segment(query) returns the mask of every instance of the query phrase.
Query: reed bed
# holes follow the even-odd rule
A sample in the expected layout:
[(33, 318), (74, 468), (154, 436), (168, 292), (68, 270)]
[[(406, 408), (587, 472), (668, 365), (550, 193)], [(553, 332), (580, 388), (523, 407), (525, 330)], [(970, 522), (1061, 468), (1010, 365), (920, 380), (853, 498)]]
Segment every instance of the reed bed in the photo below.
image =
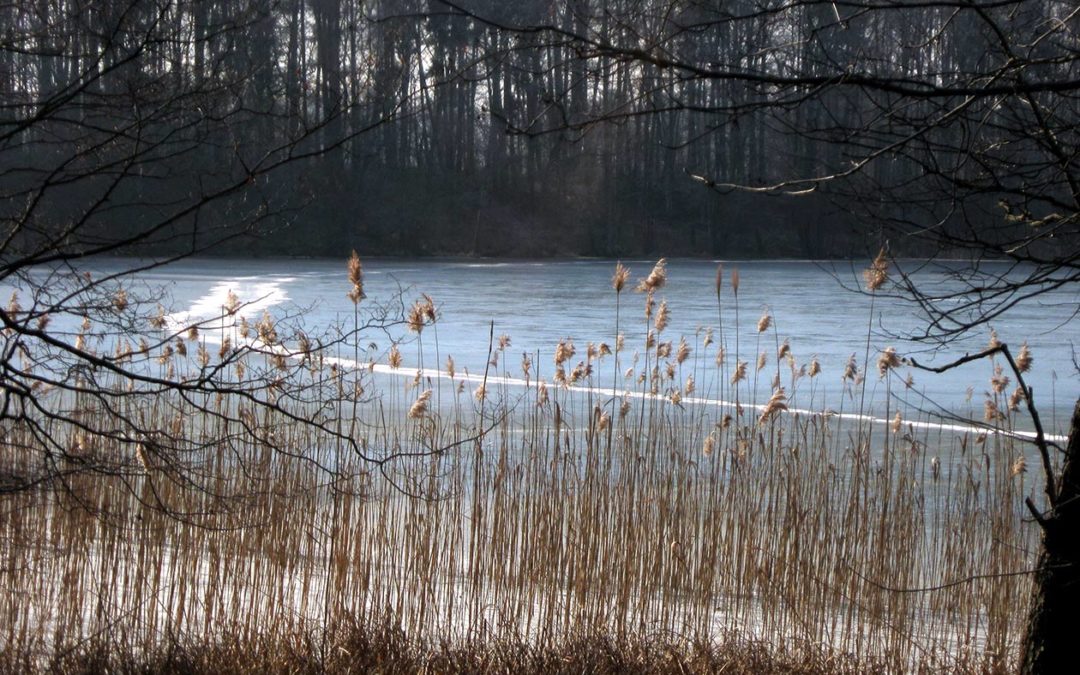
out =
[[(622, 330), (576, 347), (569, 341), (511, 364), (509, 337), (491, 339), (491, 361), (484, 375), (430, 369), (437, 352), (435, 303), (425, 297), (406, 319), (416, 339), (368, 363), (361, 330), (330, 355), (313, 355), (263, 326), (249, 337), (231, 309), (212, 330), (180, 334), (190, 353), (178, 355), (171, 335), (143, 354), (145, 365), (181, 382), (185, 372), (227, 359), (219, 395), (197, 399), (167, 387), (141, 393), (119, 374), (94, 381), (157, 435), (137, 438), (108, 433), (119, 411), (100, 396), (43, 392), (40, 400), (64, 418), (8, 421), (0, 453), (7, 477), (39, 473), (45, 454), (34, 421), (71, 452), (52, 464), (50, 479), (0, 498), (0, 663), (5, 669), (247, 671), (385, 670), (686, 671), (860, 672), (869, 670), (1008, 671), (1015, 667), (1037, 543), (1037, 529), (1023, 520), (1022, 499), (1039, 491), (1024, 467), (1027, 450), (1007, 432), (1021, 422), (1004, 386), (990, 388), (987, 430), (957, 431), (904, 419), (896, 401), (904, 386), (903, 364), (889, 353), (848, 363), (844, 398), (828, 409), (815, 388), (821, 364), (797, 362), (771, 314), (740, 322), (735, 305), (718, 304), (718, 325), (681, 338), (667, 336), (661, 264), (620, 305)], [(872, 410), (866, 382), (875, 379), (886, 424), (845, 414)], [(646, 307), (646, 323), (630, 330), (633, 297)], [(360, 312), (363, 286), (350, 264), (353, 302)], [(554, 364), (554, 377), (536, 378), (540, 358)], [(123, 348), (98, 335), (102, 350)], [(222, 343), (252, 347), (227, 354)]]

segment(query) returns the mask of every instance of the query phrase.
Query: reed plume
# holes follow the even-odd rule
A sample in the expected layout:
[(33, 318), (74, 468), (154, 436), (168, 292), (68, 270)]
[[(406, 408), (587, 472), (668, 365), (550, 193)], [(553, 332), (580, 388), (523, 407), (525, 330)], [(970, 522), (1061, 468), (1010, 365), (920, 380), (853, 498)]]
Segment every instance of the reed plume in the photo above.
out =
[(676, 360), (679, 365), (681, 365), (687, 360), (691, 353), (691, 349), (686, 341), (684, 337), (680, 337), (679, 344), (676, 353)]
[(883, 377), (891, 370), (900, 366), (902, 362), (895, 349), (890, 346), (881, 352), (877, 361), (877, 365), (880, 377)]
[(846, 364), (842, 377), (843, 380), (848, 380), (853, 382), (858, 379), (858, 369), (856, 355), (853, 353)]
[(616, 293), (621, 294), (630, 275), (630, 270), (620, 262), (617, 262), (615, 272), (612, 278), (612, 286)]
[(407, 314), (406, 323), (409, 331), (419, 334), (424, 330), (426, 315), (425, 306), (423, 302), (418, 300), (414, 302)]
[(777, 356), (778, 360), (783, 360), (786, 356), (790, 356), (791, 352), (789, 339), (785, 339), (779, 348)]
[(736, 368), (731, 378), (731, 384), (733, 385), (744, 379), (746, 376), (747, 366), (747, 362), (741, 360), (737, 360)]
[(666, 300), (662, 300), (657, 311), (654, 325), (658, 334), (662, 332), (668, 326), (670, 315)]
[(716, 440), (714, 435), (710, 433), (710, 434), (705, 437), (703, 444), (702, 453), (705, 457), (709, 457), (713, 454), (715, 447)]
[(165, 316), (165, 311), (162, 305), (158, 304), (156, 314), (149, 319), (149, 323), (152, 328), (158, 330), (164, 329), (167, 324), (167, 320)]
[[(113, 297), (113, 306), (116, 312), (120, 313), (124, 312), (129, 305), (127, 294), (123, 288), (117, 290)], [(13, 293), (12, 301), (17, 303)]]
[(572, 341), (568, 339), (563, 339), (557, 344), (554, 356), (554, 362), (556, 366), (560, 366), (570, 359), (575, 355), (576, 351)]
[(348, 263), (348, 280), (352, 287), (347, 295), (354, 305), (358, 304), (362, 299), (366, 298), (363, 286), (363, 271), (361, 262), (357, 252), (352, 250)]
[(408, 412), (408, 417), (414, 419), (419, 419), (425, 417), (428, 412), (428, 405), (432, 395), (432, 389), (426, 389), (420, 394), (411, 406)]
[(1032, 366), (1033, 360), (1030, 350), (1026, 341), (1022, 345), (1020, 350), (1016, 358), (1017, 369), (1022, 373), (1028, 372)]
[(871, 263), (869, 267), (863, 271), (863, 275), (866, 288), (869, 292), (874, 292), (886, 283), (888, 276), (888, 261), (885, 249), (881, 248), (878, 254)]
[(1025, 457), (1023, 455), (1019, 455), (1012, 464), (1010, 468), (1010, 477), (1015, 478), (1015, 477), (1027, 472), (1026, 461)]
[(765, 310), (759, 320), (757, 324), (757, 332), (760, 333), (765, 332), (771, 326), (772, 318), (768, 311), (769, 310)]
[(227, 314), (231, 316), (236, 314), (240, 307), (240, 300), (236, 293), (230, 289), (227, 293), (226, 301), (223, 307)]
[(786, 395), (783, 387), (779, 387), (772, 395), (764, 408), (758, 421), (759, 424), (763, 424), (772, 417), (783, 411), (789, 410), (786, 401)]
[(651, 293), (661, 288), (665, 285), (667, 279), (666, 264), (666, 259), (662, 258), (657, 262), (648, 276), (640, 281), (636, 289), (639, 292), (646, 292)]
[(990, 380), (991, 386), (994, 392), (998, 394), (1003, 393), (1010, 383), (1010, 378), (1004, 374), (1001, 364), (995, 364), (993, 374)]
[(1026, 399), (1023, 389), (1019, 384), (1014, 389), (1009, 398), (1008, 405), (1009, 410), (1014, 412), (1018, 410), (1021, 402)]

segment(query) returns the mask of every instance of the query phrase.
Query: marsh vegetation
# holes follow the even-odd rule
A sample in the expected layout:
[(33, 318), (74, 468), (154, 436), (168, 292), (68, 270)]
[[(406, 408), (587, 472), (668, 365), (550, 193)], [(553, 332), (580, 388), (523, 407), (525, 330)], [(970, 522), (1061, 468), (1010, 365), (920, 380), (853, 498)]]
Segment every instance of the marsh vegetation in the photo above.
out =
[[(354, 257), (341, 296), (353, 310), (332, 350), (267, 313), (248, 319), (243, 301), (231, 294), (215, 319), (185, 327), (151, 316), (141, 343), (86, 319), (73, 337), (84, 348), (127, 366), (77, 371), (66, 387), (39, 386), (34, 406), (4, 422), (1, 656), (7, 667), (77, 669), (88, 664), (181, 663), (213, 670), (213, 655), (255, 669), (379, 667), (471, 670), (483, 661), (539, 670), (572, 654), (585, 666), (713, 669), (726, 658), (752, 669), (762, 657), (814, 669), (1008, 670), (1016, 665), (1039, 530), (1024, 520), (1023, 499), (1040, 488), (1025, 472), (1032, 453), (1014, 433), (1026, 411), (1003, 363), (988, 362), (984, 425), (957, 430), (888, 406), (911, 375), (894, 349), (872, 354), (867, 334), (851, 337), (860, 350), (841, 373), (827, 373), (777, 332), (773, 315), (738, 308), (739, 273), (717, 271), (715, 324), (688, 336), (670, 335), (664, 261), (638, 280), (619, 264), (609, 290), (618, 299), (609, 332), (588, 342), (562, 340), (546, 354), (514, 356), (511, 337), (490, 333), (485, 372), (462, 373), (438, 346), (439, 309), (423, 294), (400, 317), (411, 338), (374, 356), (363, 345), (389, 322), (366, 315), (362, 268)], [(827, 408), (816, 384), (824, 377), (842, 378), (843, 395)], [(359, 644), (380, 645), (372, 661), (343, 657)], [(882, 257), (865, 277), (871, 293), (888, 268)], [(101, 310), (115, 319), (129, 310), (126, 295)], [(864, 415), (874, 396), (883, 397), (884, 417)], [(549, 360), (555, 376), (536, 378), (538, 359)], [(22, 353), (24, 373), (47, 367)], [(661, 643), (671, 656), (639, 657)], [(186, 385), (206, 381), (213, 372), (213, 392)], [(1032, 365), (1026, 346), (1017, 359), (1024, 371)]]

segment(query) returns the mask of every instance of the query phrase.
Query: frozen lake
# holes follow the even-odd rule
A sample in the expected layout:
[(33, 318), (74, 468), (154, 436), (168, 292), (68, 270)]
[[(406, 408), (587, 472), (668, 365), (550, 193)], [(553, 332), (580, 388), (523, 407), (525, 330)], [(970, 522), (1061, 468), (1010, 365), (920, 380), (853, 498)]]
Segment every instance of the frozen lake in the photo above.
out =
[[(483, 373), (487, 357), (489, 322), (494, 321), (494, 335), (507, 334), (512, 340), (501, 367), (516, 374), (522, 353), (532, 355), (534, 372), (551, 380), (554, 348), (561, 339), (573, 339), (582, 358), (587, 342), (614, 344), (616, 295), (610, 282), (616, 261), (505, 261), (365, 259), (365, 308), (400, 297), (401, 309), (425, 293), (433, 298), (439, 313), (437, 332), (440, 365), (451, 355), (459, 372)], [(889, 298), (871, 298), (843, 287), (859, 285), (862, 264), (779, 261), (743, 261), (726, 264), (721, 300), (729, 369), (734, 362), (736, 313), (729, 272), (737, 267), (740, 274), (738, 325), (739, 358), (749, 362), (751, 377), (759, 351), (769, 352), (771, 366), (762, 373), (776, 373), (773, 329), (759, 336), (755, 325), (764, 311), (771, 313), (779, 340), (789, 339), (797, 366), (817, 358), (823, 368), (815, 383), (815, 406), (840, 407), (841, 376), (852, 353), (862, 367), (870, 330), (869, 389), (875, 409), (884, 408), (885, 388), (874, 367), (877, 353), (888, 345), (927, 364), (943, 363), (986, 346), (989, 328), (941, 348), (900, 338), (920, 331), (924, 324), (911, 305)], [(166, 307), (177, 321), (194, 321), (219, 315), (229, 290), (248, 304), (243, 313), (254, 322), (267, 310), (276, 316), (299, 315), (305, 330), (315, 335), (337, 324), (351, 326), (353, 313), (345, 260), (269, 259), (247, 260), (207, 258), (186, 260), (139, 274), (133, 290), (163, 288)], [(1026, 339), (1035, 358), (1029, 379), (1049, 433), (1063, 433), (1080, 386), (1072, 355), (1078, 334), (1073, 317), (1080, 301), (1074, 288), (1049, 294), (1016, 307), (991, 325), (1015, 353)], [(656, 296), (669, 304), (672, 319), (661, 339), (676, 341), (684, 335), (690, 347), (700, 349), (705, 328), (719, 328), (715, 287), (716, 261), (674, 260), (668, 263), (668, 282)], [(901, 367), (891, 389), (901, 404), (930, 411), (939, 407), (980, 418), (992, 368), (988, 363), (973, 363), (943, 375), (913, 371), (914, 388), (901, 386), (908, 369)], [(626, 335), (620, 370), (625, 370), (645, 342), (644, 296), (631, 291), (634, 284), (649, 273), (654, 261), (627, 260), (632, 276), (621, 297), (620, 332)], [(361, 345), (374, 344), (373, 357), (383, 362), (391, 337), (415, 338), (399, 325), (391, 335), (375, 332), (362, 336)], [(86, 267), (98, 278), (132, 265), (130, 260), (103, 260)], [(435, 329), (424, 331), (425, 367), (435, 368)], [(610, 358), (599, 365), (593, 383), (609, 387), (615, 370)], [(416, 345), (403, 345), (404, 372), (419, 365)], [(942, 272), (922, 271), (914, 277), (922, 283), (946, 283)], [(769, 390), (765, 380), (758, 391)]]

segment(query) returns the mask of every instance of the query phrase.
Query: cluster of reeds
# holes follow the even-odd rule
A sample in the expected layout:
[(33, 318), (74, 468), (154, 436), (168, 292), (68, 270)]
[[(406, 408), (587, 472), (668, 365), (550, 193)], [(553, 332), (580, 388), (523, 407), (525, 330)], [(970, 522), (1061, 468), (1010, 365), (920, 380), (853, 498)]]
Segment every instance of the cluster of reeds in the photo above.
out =
[[(424, 370), (423, 331), (439, 322), (435, 302), (424, 296), (408, 314), (407, 325), (417, 337), (415, 362), (398, 347), (368, 363), (358, 311), (349, 341), (321, 351), (300, 333), (285, 336), (271, 316), (247, 318), (231, 298), (219, 320), (182, 333), (157, 324), (137, 351), (123, 335), (109, 348), (156, 370), (150, 379), (91, 373), (93, 387), (41, 393), (45, 413), (6, 421), (1, 459), (5, 476), (45, 476), (37, 486), (22, 482), (0, 501), (0, 660), (35, 668), (99, 648), (160, 659), (163, 646), (296, 644), (301, 638), (311, 655), (341, 660), (333, 627), (398, 635), (411, 647), (479, 644), (508, 645), (550, 656), (588, 635), (622, 644), (677, 644), (699, 656), (718, 644), (764, 644), (789, 659), (887, 668), (1006, 669), (1015, 663), (1038, 533), (1023, 521), (1022, 498), (1038, 488), (1025, 474), (1025, 449), (1007, 433), (1019, 414), (1000, 369), (994, 371), (987, 430), (959, 431), (922, 424), (887, 406), (883, 422), (867, 418), (866, 379), (882, 378), (887, 392), (905, 385), (902, 362), (893, 350), (847, 364), (843, 399), (827, 410), (814, 385), (826, 373), (814, 358), (800, 363), (768, 310), (739, 341), (738, 273), (730, 275), (731, 307), (722, 302), (723, 273), (717, 275), (718, 324), (689, 337), (669, 337), (663, 261), (639, 282), (645, 322), (636, 338), (615, 330), (584, 345), (568, 339), (553, 347), (554, 378), (538, 379), (532, 356), (510, 364), (510, 338), (491, 335), (486, 373)], [(358, 258), (348, 266), (354, 307), (365, 298)], [(628, 272), (620, 264), (612, 283), (622, 313)], [(216, 393), (161, 383), (206, 382), (213, 372)], [(84, 326), (79, 338), (104, 350), (103, 338)], [(137, 421), (138, 436), (125, 432), (118, 418)], [(43, 427), (57, 448), (42, 446)]]

